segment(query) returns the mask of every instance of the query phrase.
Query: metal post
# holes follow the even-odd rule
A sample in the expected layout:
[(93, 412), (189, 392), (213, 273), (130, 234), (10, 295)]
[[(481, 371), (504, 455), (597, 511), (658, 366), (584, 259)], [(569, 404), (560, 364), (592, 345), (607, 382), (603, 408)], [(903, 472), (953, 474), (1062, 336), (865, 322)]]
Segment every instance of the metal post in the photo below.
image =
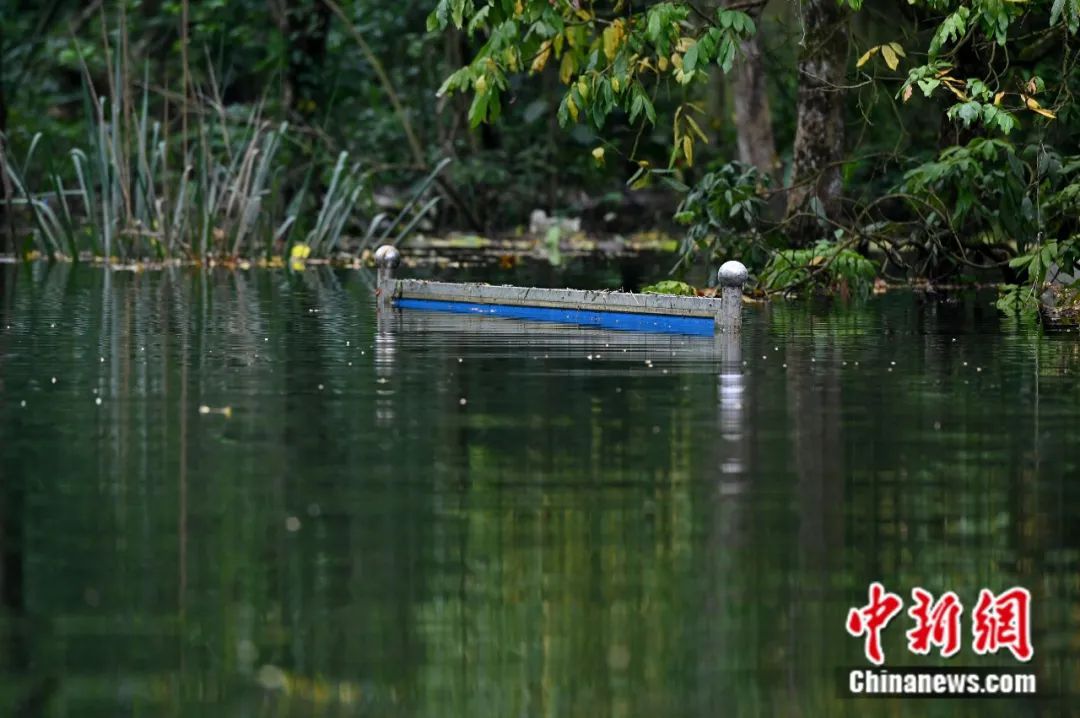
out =
[(400, 265), (400, 252), (393, 245), (382, 245), (376, 251), (374, 256), (377, 269), (377, 286), (376, 290), (377, 308), (382, 309), (391, 307), (396, 284), (393, 271)]
[(724, 263), (719, 269), (718, 278), (721, 289), (721, 301), (720, 314), (717, 324), (718, 331), (724, 333), (738, 333), (741, 328), (742, 306), (742, 291), (748, 277), (748, 271), (742, 263), (732, 260)]

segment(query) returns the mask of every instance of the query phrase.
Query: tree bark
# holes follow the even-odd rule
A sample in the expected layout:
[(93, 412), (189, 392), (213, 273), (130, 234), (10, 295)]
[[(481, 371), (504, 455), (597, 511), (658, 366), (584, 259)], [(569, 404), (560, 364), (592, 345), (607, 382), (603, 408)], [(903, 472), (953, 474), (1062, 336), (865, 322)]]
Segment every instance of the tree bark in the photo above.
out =
[[(11, 214), (6, 203), (9, 198), (9, 190), (10, 182), (3, 164), (6, 154), (7, 121), (8, 111), (4, 86), (4, 68), (0, 67), (0, 254), (10, 251), (14, 251), (15, 242), (13, 234)], [(4, 47), (4, 40), (3, 23), (0, 21), (0, 52)]]
[(827, 216), (834, 217), (838, 214), (841, 195), (840, 163), (844, 148), (843, 86), (848, 48), (848, 11), (835, 0), (805, 0), (802, 5), (804, 35), (798, 63), (797, 121), (791, 186), (787, 199), (788, 216), (792, 218), (792, 236), (804, 242), (812, 240), (815, 226), (812, 215), (805, 213), (809, 202), (816, 198)]
[(762, 56), (759, 35), (755, 34), (741, 44), (741, 56), (736, 62), (731, 73), (731, 84), (737, 136), (738, 161), (752, 165), (772, 179), (776, 180), (777, 159), (770, 107), (766, 85), (766, 76)]

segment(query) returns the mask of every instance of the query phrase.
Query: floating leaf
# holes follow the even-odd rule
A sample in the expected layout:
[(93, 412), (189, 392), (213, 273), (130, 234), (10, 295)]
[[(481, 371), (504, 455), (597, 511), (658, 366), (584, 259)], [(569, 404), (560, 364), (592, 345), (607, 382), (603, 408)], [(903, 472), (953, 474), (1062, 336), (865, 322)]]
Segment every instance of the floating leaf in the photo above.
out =
[(680, 296), (697, 296), (697, 290), (687, 283), (673, 280), (664, 280), (655, 284), (646, 286), (641, 289), (642, 293), (675, 295)]

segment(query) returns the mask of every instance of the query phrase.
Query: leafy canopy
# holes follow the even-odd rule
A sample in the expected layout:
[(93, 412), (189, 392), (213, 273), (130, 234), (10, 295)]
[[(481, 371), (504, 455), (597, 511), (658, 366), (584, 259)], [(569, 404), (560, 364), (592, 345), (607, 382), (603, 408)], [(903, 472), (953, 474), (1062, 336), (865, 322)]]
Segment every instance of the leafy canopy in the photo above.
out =
[[(608, 117), (617, 110), (624, 112), (631, 124), (657, 124), (656, 95), (663, 85), (686, 86), (707, 78), (706, 67), (714, 63), (726, 72), (734, 63), (739, 42), (756, 32), (753, 20), (744, 12), (720, 9), (710, 14), (694, 10), (688, 3), (664, 2), (636, 10), (621, 0), (612, 4), (596, 3), (587, 7), (565, 0), (440, 0), (428, 20), (429, 30), (442, 29), (452, 25), (474, 36), (482, 31), (486, 39), (471, 61), (448, 77), (439, 93), (473, 90), (473, 99), (468, 115), (473, 126), (498, 119), (511, 75), (541, 73), (550, 63), (558, 66), (559, 79), (566, 88), (557, 112), (562, 126), (584, 121), (601, 131)], [(674, 111), (672, 164), (679, 158), (693, 164), (695, 142), (708, 142), (694, 114), (703, 112), (699, 105), (686, 101)]]

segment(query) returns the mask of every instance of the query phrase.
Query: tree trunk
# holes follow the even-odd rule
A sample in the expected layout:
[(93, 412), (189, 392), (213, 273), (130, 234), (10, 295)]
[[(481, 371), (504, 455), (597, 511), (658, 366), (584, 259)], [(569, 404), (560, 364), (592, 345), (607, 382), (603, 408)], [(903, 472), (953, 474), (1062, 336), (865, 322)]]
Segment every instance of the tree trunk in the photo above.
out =
[[(8, 111), (4, 87), (5, 78), (2, 66), (0, 68), (0, 254), (10, 251), (14, 252), (15, 240), (13, 235), (11, 215), (7, 205), (10, 182), (2, 163), (6, 158), (7, 117)], [(0, 51), (4, 50), (4, 42), (3, 23), (0, 21)]]
[(288, 51), (287, 78), (288, 105), (306, 120), (310, 120), (319, 112), (325, 112), (324, 104), (326, 99), (324, 71), (327, 52), (327, 35), (331, 13), (327, 5), (320, 0), (291, 0), (286, 3), (285, 28)]
[(731, 84), (737, 136), (738, 161), (752, 165), (772, 179), (776, 179), (777, 160), (770, 107), (766, 86), (766, 77), (758, 34), (756, 34), (741, 44), (741, 55), (731, 72)]
[(792, 224), (792, 236), (804, 242), (812, 241), (815, 226), (812, 213), (802, 214), (811, 200), (816, 198), (827, 216), (834, 217), (838, 214), (841, 195), (840, 163), (844, 148), (843, 90), (848, 44), (847, 26), (848, 11), (835, 0), (805, 0), (802, 5), (804, 35), (798, 63), (797, 121), (791, 187), (787, 200), (788, 216), (796, 219)]

